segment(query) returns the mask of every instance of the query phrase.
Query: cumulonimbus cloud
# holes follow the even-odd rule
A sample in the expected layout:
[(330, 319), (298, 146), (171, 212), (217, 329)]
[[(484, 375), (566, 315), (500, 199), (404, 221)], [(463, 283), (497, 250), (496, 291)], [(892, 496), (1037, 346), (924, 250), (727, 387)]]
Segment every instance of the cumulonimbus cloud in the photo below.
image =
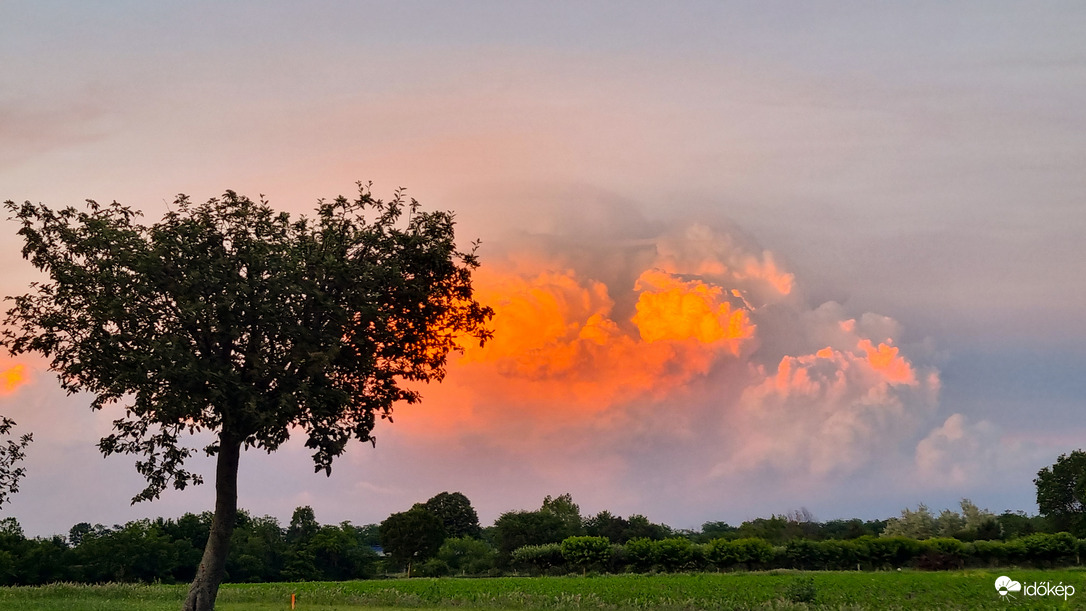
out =
[[(640, 443), (632, 440), (651, 418), (660, 444), (670, 439), (693, 447), (705, 481), (735, 478), (751, 472), (776, 472), (783, 477), (830, 476), (858, 471), (891, 448), (908, 457), (937, 403), (939, 378), (936, 368), (917, 363), (900, 342), (901, 328), (892, 318), (875, 314), (852, 314), (835, 302), (809, 306), (800, 281), (772, 254), (738, 233), (700, 223), (638, 236), (635, 249), (621, 236), (609, 236), (576, 258), (559, 253), (568, 246), (568, 236), (553, 237), (558, 246), (547, 248), (548, 236), (532, 236), (532, 248), (509, 248), (501, 259), (489, 258), (477, 275), (478, 297), (493, 307), (495, 339), (483, 347), (471, 347), (452, 363), (445, 384), (426, 389), (427, 399), (402, 420), (414, 435), (483, 435), (512, 452), (546, 452), (560, 436), (566, 452), (588, 451), (598, 460), (606, 455), (614, 473), (614, 457), (632, 457)], [(593, 445), (574, 441), (587, 434), (597, 439)]]

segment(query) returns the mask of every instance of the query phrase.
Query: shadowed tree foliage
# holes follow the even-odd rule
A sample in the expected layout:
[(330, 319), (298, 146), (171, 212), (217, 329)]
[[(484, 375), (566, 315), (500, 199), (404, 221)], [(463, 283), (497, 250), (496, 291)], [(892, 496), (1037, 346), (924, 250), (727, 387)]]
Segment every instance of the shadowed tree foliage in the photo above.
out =
[(444, 526), (447, 537), (480, 537), (481, 531), (477, 513), (466, 496), (459, 492), (442, 492), (420, 505), (441, 519)]
[(1056, 530), (1066, 531), (1080, 537), (1086, 536), (1086, 452), (1078, 449), (1068, 454), (1062, 454), (1052, 466), (1041, 469), (1034, 481), (1036, 488), (1036, 496), (1040, 514), (1049, 520)]
[[(0, 508), (8, 501), (10, 496), (18, 492), (18, 484), (25, 474), (25, 467), (15, 466), (25, 458), (25, 451), (32, 440), (32, 433), (25, 433), (17, 439), (4, 439), (0, 446)], [(16, 423), (7, 417), (0, 417), (0, 436), (7, 437)]]
[(407, 568), (407, 577), (411, 577), (413, 563), (425, 561), (437, 553), (445, 539), (445, 531), (440, 518), (421, 506), (417, 505), (407, 511), (390, 515), (380, 526), (380, 539), (382, 547), (394, 562)]
[(216, 457), (216, 506), (207, 545), (184, 609), (213, 609), (237, 513), (237, 468), (242, 448), (276, 451), (294, 428), (305, 435), (317, 470), (328, 472), (351, 438), (371, 442), (376, 417), (388, 418), (396, 401), (417, 402), (421, 396), (403, 383), (442, 379), (448, 354), (465, 338), (485, 341), (490, 310), (474, 300), (470, 276), (478, 264), (474, 251), (457, 250), (451, 213), (425, 211), (398, 191), (390, 202), (380, 201), (360, 182), (357, 198), (320, 201), (314, 218), (295, 218), (230, 191), (199, 206), (180, 195), (164, 219), (148, 227), (137, 222), (140, 213), (118, 203), (54, 210), (43, 205), (6, 203), (6, 208), (21, 224), (24, 257), (49, 276), (49, 282), (37, 283), (8, 310), (3, 342), (12, 353), (38, 352), (48, 358), (65, 391), (93, 393), (92, 410), (124, 401), (124, 416), (113, 423), (114, 432), (99, 442), (103, 454), (137, 454), (136, 467), (149, 484), (133, 501), (154, 499), (169, 486), (180, 489), (201, 480), (183, 464), (196, 450), (183, 444), (186, 434), (209, 432), (214, 438), (203, 450)]

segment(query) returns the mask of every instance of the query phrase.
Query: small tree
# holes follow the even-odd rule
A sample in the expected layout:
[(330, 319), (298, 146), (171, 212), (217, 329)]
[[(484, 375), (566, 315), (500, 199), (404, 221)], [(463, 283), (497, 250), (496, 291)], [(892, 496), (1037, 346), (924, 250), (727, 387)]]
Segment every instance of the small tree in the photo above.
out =
[(405, 567), (410, 578), (413, 563), (425, 561), (435, 555), (440, 548), (445, 538), (445, 531), (440, 519), (428, 510), (417, 506), (405, 512), (392, 514), (380, 525), (380, 538), (382, 547), (394, 562)]
[(93, 393), (92, 410), (125, 401), (124, 414), (99, 444), (103, 454), (138, 454), (136, 467), (149, 483), (132, 501), (154, 500), (169, 486), (179, 489), (202, 481), (183, 464), (196, 450), (181, 443), (187, 434), (209, 431), (215, 438), (203, 450), (216, 457), (214, 518), (205, 551), (183, 608), (188, 611), (211, 611), (223, 574), (237, 510), (237, 474), (241, 449), (277, 450), (294, 430), (305, 433), (317, 471), (328, 472), (351, 438), (372, 443), (376, 417), (388, 418), (396, 402), (418, 402), (420, 394), (403, 383), (442, 379), (448, 354), (466, 338), (485, 341), (490, 310), (474, 301), (470, 275), (479, 263), (474, 253), (456, 248), (451, 213), (422, 211), (416, 201), (406, 201), (399, 190), (389, 203), (374, 198), (360, 182), (357, 198), (319, 202), (315, 218), (293, 218), (231, 191), (200, 206), (181, 195), (163, 220), (149, 227), (135, 222), (140, 213), (117, 203), (103, 207), (89, 200), (83, 210), (6, 202), (5, 207), (21, 224), (22, 254), (52, 281), (32, 284), (32, 292), (15, 298), (5, 321), (3, 344), (14, 354), (37, 351), (48, 358), (65, 391)]

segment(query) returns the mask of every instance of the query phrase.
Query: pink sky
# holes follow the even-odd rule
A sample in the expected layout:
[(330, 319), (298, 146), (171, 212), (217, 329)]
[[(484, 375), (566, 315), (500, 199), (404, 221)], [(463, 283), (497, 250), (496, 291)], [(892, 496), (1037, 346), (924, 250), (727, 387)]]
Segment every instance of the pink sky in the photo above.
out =
[[(1086, 435), (1082, 413), (1086, 288), (1082, 160), (1086, 136), (1083, 13), (1078, 7), (922, 4), (910, 7), (693, 2), (665, 12), (652, 3), (588, 3), (560, 11), (545, 3), (461, 4), (236, 3), (96, 8), (62, 2), (0, 7), (0, 186), (0, 198), (62, 206), (88, 198), (132, 204), (154, 220), (179, 191), (201, 201), (231, 188), (297, 214), (368, 179), (382, 196), (403, 185), (426, 206), (457, 211), (460, 236), (483, 239), (479, 292), (497, 309), (495, 342), (458, 359), (443, 385), (425, 388), (423, 405), (398, 411), (395, 425), (379, 424), (377, 449), (355, 446), (327, 478), (314, 475), (304, 448), (294, 440), (274, 456), (247, 452), (242, 462), (241, 506), (286, 520), (296, 505), (312, 504), (320, 521), (374, 522), (445, 490), (467, 493), (486, 522), (506, 510), (538, 507), (544, 495), (571, 492), (586, 514), (604, 509), (692, 528), (707, 520), (739, 521), (807, 506), (819, 518), (888, 516), (919, 502), (950, 507), (963, 495), (990, 509), (1033, 509), (1032, 476)], [(210, 509), (210, 487), (171, 494), (151, 505), (128, 506), (140, 483), (128, 458), (101, 459), (93, 443), (109, 430), (110, 413), (91, 414), (87, 396), (66, 397), (39, 360), (0, 358), (0, 412), (35, 434), (23, 490), (0, 514), (16, 516), (33, 535), (64, 531), (79, 521), (105, 522)], [(19, 294), (34, 278), (11, 223), (0, 239), (4, 295)]]

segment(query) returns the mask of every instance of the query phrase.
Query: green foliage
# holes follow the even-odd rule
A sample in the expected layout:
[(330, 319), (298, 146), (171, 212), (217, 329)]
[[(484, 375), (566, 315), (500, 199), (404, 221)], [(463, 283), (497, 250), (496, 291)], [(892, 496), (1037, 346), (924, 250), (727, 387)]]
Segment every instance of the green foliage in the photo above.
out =
[(586, 535), (597, 537), (604, 537), (613, 542), (618, 543), (624, 543), (629, 540), (628, 534), (629, 526), (628, 520), (604, 510), (584, 520), (584, 530)]
[(493, 535), (498, 554), (499, 565), (503, 566), (508, 563), (514, 550), (524, 546), (532, 545), (557, 544), (566, 538), (577, 534), (570, 531), (569, 523), (561, 516), (551, 511), (514, 511), (501, 514), (494, 524)]
[(917, 540), (905, 537), (895, 536), (888, 536), (884, 533), (881, 537), (864, 537), (857, 541), (866, 548), (868, 560), (870, 567), (877, 570), (903, 567), (920, 552), (920, 544)]
[(374, 198), (361, 183), (357, 198), (321, 202), (314, 219), (291, 217), (232, 192), (197, 206), (182, 194), (162, 221), (147, 227), (136, 222), (139, 213), (119, 203), (53, 210), (43, 205), (6, 203), (6, 208), (20, 222), (24, 256), (52, 280), (34, 285), (32, 293), (13, 298), (2, 340), (12, 353), (37, 352), (48, 358), (65, 391), (92, 393), (92, 409), (128, 400), (123, 416), (99, 445), (105, 454), (132, 453), (141, 456), (136, 467), (149, 484), (134, 500), (155, 499), (168, 485), (180, 489), (201, 479), (183, 467), (194, 450), (181, 444), (183, 435), (209, 429), (219, 434), (206, 451), (216, 453), (223, 441), (275, 451), (295, 428), (306, 433), (317, 471), (328, 471), (351, 437), (371, 442), (375, 416), (388, 417), (395, 401), (417, 402), (419, 394), (401, 384), (442, 378), (447, 355), (465, 334), (484, 340), (489, 332), (482, 326), (492, 313), (472, 299), (471, 273), (478, 264), (474, 253), (456, 249), (451, 213), (421, 211), (416, 201), (407, 202), (400, 191), (389, 203)]
[(646, 538), (636, 538), (629, 541), (624, 545), (625, 555), (630, 567), (637, 571), (646, 572), (652, 567), (655, 562), (653, 540)]
[(770, 543), (762, 539), (756, 538), (744, 538), (735, 540), (717, 539), (709, 542), (706, 547), (705, 556), (708, 561), (719, 568), (724, 569), (736, 568), (741, 566), (747, 568), (755, 568), (767, 564), (774, 558), (774, 548)]
[(1037, 505), (1041, 514), (1051, 521), (1056, 530), (1067, 531), (1079, 537), (1086, 537), (1086, 452), (1078, 449), (1068, 454), (1062, 454), (1052, 466), (1041, 469), (1035, 479)]
[(604, 537), (583, 536), (567, 537), (561, 544), (561, 552), (564, 560), (573, 567), (580, 568), (584, 573), (590, 568), (599, 569), (609, 561), (612, 554), (612, 547), (610, 541)]
[(439, 518), (421, 506), (417, 506), (405, 512), (392, 514), (381, 523), (380, 530), (381, 543), (387, 555), (400, 566), (406, 566), (410, 577), (413, 562), (422, 562), (434, 556), (441, 546), (445, 538), (444, 526)]
[(731, 537), (739, 529), (721, 521), (712, 521), (703, 523), (698, 537), (700, 541), (706, 543), (714, 539)]
[(626, 540), (638, 538), (645, 538), (653, 540), (661, 540), (671, 535), (671, 529), (664, 525), (652, 523), (647, 517), (636, 513), (628, 518), (628, 529), (625, 534)]
[(428, 500), (423, 507), (441, 519), (448, 537), (480, 537), (481, 531), (477, 514), (467, 497), (459, 492), (450, 493), (444, 491)]
[(931, 513), (927, 506), (921, 503), (914, 512), (908, 508), (902, 509), (900, 518), (890, 518), (882, 534), (885, 537), (906, 537), (914, 539), (926, 539), (935, 535), (938, 529), (935, 518)]
[[(25, 459), (25, 451), (33, 439), (32, 433), (25, 433), (17, 439), (4, 439), (0, 446), (0, 507), (7, 503), (10, 496), (18, 492), (19, 483), (25, 475), (25, 467), (15, 466)], [(7, 437), (16, 424), (12, 419), (0, 416), (0, 437)]]
[(695, 568), (695, 556), (693, 543), (689, 539), (673, 537), (652, 542), (651, 557), (654, 565), (666, 571), (675, 571)]
[(568, 536), (575, 536), (583, 533), (583, 526), (579, 506), (573, 502), (571, 495), (566, 493), (554, 498), (550, 496), (546, 496), (539, 511), (545, 513), (549, 513), (561, 518), (565, 525), (565, 530)]
[(807, 576), (793, 578), (789, 583), (784, 590), (784, 595), (787, 600), (793, 603), (814, 603), (817, 597), (817, 591), (813, 577)]
[(1013, 539), (1031, 534), (1038, 531), (1038, 520), (1043, 520), (1043, 518), (1029, 517), (1023, 511), (1013, 512), (1008, 510), (996, 517), (1002, 538), (1006, 540)]
[(1077, 540), (1068, 533), (1049, 534), (1045, 533), (1038, 533), (1015, 540), (1009, 544), (1010, 553), (1011, 557), (1028, 563), (1037, 567), (1049, 567), (1063, 565), (1075, 562), (1077, 558)]
[(437, 552), (436, 558), (444, 562), (449, 569), (451, 574), (468, 575), (483, 575), (495, 567), (496, 561), (496, 552), (487, 542), (469, 537), (459, 537), (455, 538), (447, 538)]
[(548, 572), (565, 572), (561, 570), (565, 565), (565, 560), (561, 544), (557, 543), (550, 543), (538, 545), (526, 545), (514, 550), (511, 555), (511, 562), (514, 567), (521, 570), (528, 570), (536, 574)]

